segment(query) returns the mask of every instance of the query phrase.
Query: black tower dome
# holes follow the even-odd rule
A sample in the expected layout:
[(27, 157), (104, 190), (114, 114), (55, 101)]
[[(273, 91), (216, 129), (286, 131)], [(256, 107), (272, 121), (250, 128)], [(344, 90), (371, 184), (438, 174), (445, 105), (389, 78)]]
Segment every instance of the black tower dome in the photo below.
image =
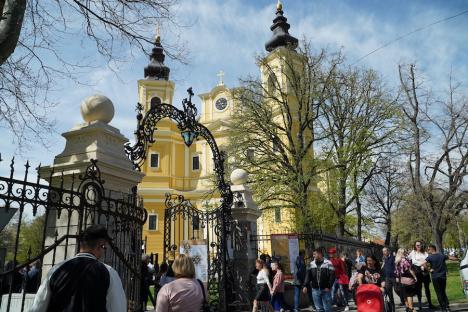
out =
[(283, 16), (282, 4), (278, 1), (276, 13), (276, 17), (273, 21), (273, 25), (269, 28), (273, 31), (273, 35), (270, 40), (266, 42), (265, 47), (268, 52), (272, 51), (278, 47), (284, 46), (294, 50), (298, 45), (298, 39), (292, 36), (288, 32), (289, 27), (290, 29), (290, 24), (287, 23), (287, 18)]
[(169, 78), (170, 68), (165, 65), (164, 62), (165, 56), (163, 48), (160, 41), (160, 37), (161, 36), (157, 35), (152, 52), (150, 56), (150, 62), (144, 69), (144, 76), (146, 79), (163, 80), (168, 80)]

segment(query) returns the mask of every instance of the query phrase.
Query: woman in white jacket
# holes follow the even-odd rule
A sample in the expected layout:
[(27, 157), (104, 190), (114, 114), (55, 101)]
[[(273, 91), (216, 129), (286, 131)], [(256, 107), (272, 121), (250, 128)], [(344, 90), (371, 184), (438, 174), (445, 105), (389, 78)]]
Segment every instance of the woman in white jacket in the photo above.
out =
[(426, 261), (428, 254), (425, 250), (423, 242), (419, 240), (414, 243), (414, 249), (410, 252), (409, 257), (413, 265), (414, 269), (416, 273), (417, 280), (416, 287), (416, 293), (418, 300), (419, 306), (419, 310), (423, 309), (422, 308), (422, 288), (424, 284), (425, 292), (428, 303), (430, 309), (435, 309), (431, 301), (430, 284), (431, 282), (429, 273), (423, 265)]

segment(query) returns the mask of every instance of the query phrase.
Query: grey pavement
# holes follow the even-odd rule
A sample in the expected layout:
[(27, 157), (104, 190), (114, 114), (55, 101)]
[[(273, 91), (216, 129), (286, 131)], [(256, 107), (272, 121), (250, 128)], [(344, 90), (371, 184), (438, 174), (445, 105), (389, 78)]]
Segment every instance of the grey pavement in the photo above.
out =
[[(465, 303), (456, 303), (450, 304), (451, 311), (454, 312), (468, 311), (468, 302), (463, 302)], [(397, 304), (396, 308), (396, 312), (405, 312), (405, 307), (401, 306)], [(422, 312), (436, 311), (440, 311), (439, 309), (433, 310), (429, 309), (424, 303), (423, 307)], [(357, 311), (357, 309), (355, 305), (354, 306), (354, 302), (350, 301), (350, 311)], [(343, 308), (334, 308), (333, 312), (337, 312), (344, 311)], [(303, 309), (300, 311), (304, 312), (309, 311), (314, 311), (311, 309)], [(415, 307), (415, 311), (418, 311), (417, 307), (417, 303), (413, 306)]]

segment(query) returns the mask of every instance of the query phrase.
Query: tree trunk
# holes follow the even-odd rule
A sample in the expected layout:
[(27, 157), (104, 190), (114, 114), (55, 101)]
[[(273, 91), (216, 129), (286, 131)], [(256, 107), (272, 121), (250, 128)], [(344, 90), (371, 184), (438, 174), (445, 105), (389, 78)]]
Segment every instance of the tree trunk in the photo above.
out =
[(461, 228), (458, 220), (456, 220), (456, 223), (458, 235), (459, 248), (461, 249), (466, 247), (465, 238), (465, 236), (462, 228)]
[(344, 174), (341, 174), (339, 182), (339, 193), (337, 217), (338, 217), (338, 224), (337, 233), (336, 233), (338, 237), (344, 237), (345, 235), (345, 227), (346, 221), (345, 223), (346, 211), (346, 179)]
[(362, 210), (361, 203), (359, 199), (359, 196), (356, 196), (356, 203), (357, 221), (357, 239), (361, 241), (362, 239)]
[(389, 221), (387, 225), (386, 235), (385, 242), (385, 246), (390, 247), (391, 247), (392, 243), (391, 236), (391, 222)]
[(7, 0), (1, 2), (4, 2), (3, 9), (1, 12), (0, 27), (0, 65), (2, 65), (10, 56), (14, 51), (17, 45), (23, 22), (26, 5), (26, 0)]
[(445, 232), (445, 230), (433, 227), (432, 230), (432, 232), (433, 244), (436, 245), (438, 251), (442, 253), (443, 251), (443, 236)]

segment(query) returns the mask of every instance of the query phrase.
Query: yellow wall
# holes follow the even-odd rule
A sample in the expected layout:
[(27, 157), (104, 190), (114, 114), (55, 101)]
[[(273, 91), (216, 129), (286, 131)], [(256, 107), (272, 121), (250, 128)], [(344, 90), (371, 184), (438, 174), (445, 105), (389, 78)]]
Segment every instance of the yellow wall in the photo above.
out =
[[(155, 133), (156, 143), (151, 146), (148, 155), (156, 151), (160, 156), (160, 169), (150, 168), (148, 162), (144, 164), (142, 171), (147, 175), (139, 186), (139, 192), (144, 199), (145, 207), (149, 214), (154, 213), (158, 215), (158, 228), (154, 231), (148, 231), (148, 223), (144, 226), (143, 237), (147, 242), (147, 253), (159, 253), (159, 260), (163, 257), (164, 206), (165, 192), (182, 194), (196, 206), (202, 207), (203, 195), (207, 190), (212, 188), (209, 178), (213, 171), (213, 163), (211, 150), (208, 144), (203, 140), (198, 140), (189, 148), (185, 147), (176, 124), (169, 120), (164, 120), (157, 124), (158, 129)], [(201, 102), (200, 122), (206, 126), (212, 133), (221, 151), (227, 142), (228, 130), (226, 125), (234, 109), (234, 104), (230, 90), (221, 83), (216, 86), (210, 91), (199, 95)], [(158, 96), (165, 103), (173, 104), (174, 83), (170, 81), (158, 80), (139, 80), (138, 85), (140, 103), (144, 104), (145, 110), (149, 109), (151, 97)], [(274, 210), (265, 213), (259, 218), (258, 225), (259, 234), (282, 233), (294, 231), (294, 211), (290, 209), (281, 209), (281, 223), (275, 222)], [(284, 59), (291, 56), (295, 62), (298, 56), (280, 48), (269, 54), (259, 66), (263, 81), (267, 81), (266, 63), (277, 69), (284, 65)], [(191, 171), (192, 155), (196, 153), (200, 154), (200, 171)], [(227, 98), (228, 106), (222, 111), (217, 110), (215, 106), (216, 101), (222, 97)], [(285, 78), (281, 77), (281, 82), (287, 92)], [(290, 104), (294, 105), (295, 99), (290, 97)], [(265, 252), (270, 252), (269, 246), (265, 246)]]

